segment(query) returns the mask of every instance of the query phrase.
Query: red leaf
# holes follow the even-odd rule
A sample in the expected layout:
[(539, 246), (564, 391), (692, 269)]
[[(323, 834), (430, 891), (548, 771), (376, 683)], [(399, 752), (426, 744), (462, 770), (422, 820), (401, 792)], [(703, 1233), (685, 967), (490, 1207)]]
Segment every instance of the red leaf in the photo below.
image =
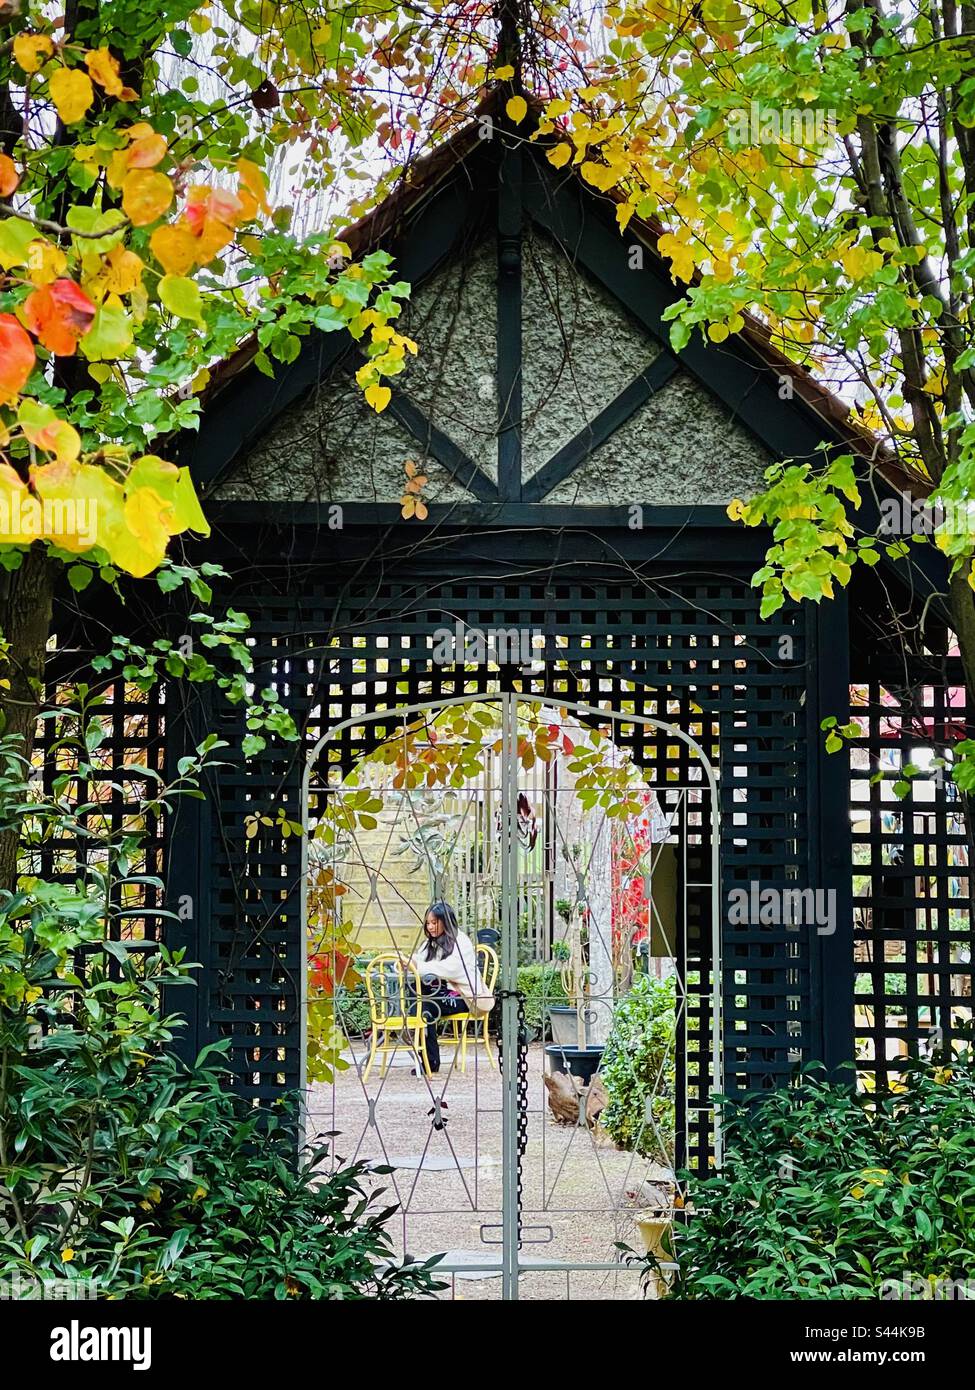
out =
[(22, 389), (30, 375), (35, 363), (35, 352), (30, 338), (21, 325), (11, 314), (0, 314), (0, 403), (11, 401)]
[(76, 283), (69, 279), (58, 279), (54, 283), (35, 290), (29, 295), (23, 307), (27, 325), (44, 347), (59, 356), (69, 356), (75, 352), (78, 341), (90, 328), (96, 312), (96, 306)]

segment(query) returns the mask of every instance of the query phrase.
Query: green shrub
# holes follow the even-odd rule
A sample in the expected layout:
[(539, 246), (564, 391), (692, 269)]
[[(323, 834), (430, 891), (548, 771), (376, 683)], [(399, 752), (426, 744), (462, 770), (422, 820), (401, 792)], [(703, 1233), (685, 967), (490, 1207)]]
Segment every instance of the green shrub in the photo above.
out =
[(975, 1260), (975, 1076), (968, 1061), (946, 1068), (915, 1064), (904, 1073), (904, 1088), (882, 1099), (807, 1074), (798, 1087), (779, 1090), (747, 1107), (724, 1106), (725, 1158), (721, 1171), (705, 1179), (689, 1178), (687, 1223), (676, 1231), (681, 1277), (673, 1296), (682, 1298), (835, 1299), (893, 1298), (892, 1281), (972, 1280)]
[[(600, 1070), (608, 1101), (600, 1122), (619, 1147), (672, 1163), (675, 1122), (675, 1064), (676, 976), (672, 974), (661, 980), (647, 974), (636, 975), (630, 991), (616, 1004)], [(652, 1123), (646, 1113), (649, 1098)]]
[(531, 1037), (540, 1038), (543, 1030), (543, 1008), (552, 1005), (562, 1006), (569, 1002), (562, 982), (561, 967), (556, 963), (536, 962), (519, 968), (517, 976), (517, 987), (524, 997), (524, 1010), (526, 1026)]
[[(125, 907), (144, 886), (162, 892), (160, 881), (133, 873), (140, 845), (133, 835), (96, 837), (89, 807), (78, 823), (56, 778), (50, 801), (26, 788), (27, 767), (9, 739), (0, 739), (0, 829), (16, 826), (23, 844), (41, 842), (49, 830), (70, 839), (84, 835), (89, 859), (84, 876), (71, 886), (24, 878), (18, 893), (0, 892), (0, 1280), (34, 1293), (38, 1282), (93, 1279), (97, 1297), (398, 1299), (422, 1297), (436, 1288), (428, 1264), (398, 1267), (384, 1224), (394, 1209), (383, 1207), (362, 1164), (329, 1175), (322, 1169), (323, 1150), (299, 1152), (293, 1113), (284, 1105), (262, 1113), (228, 1088), (211, 1052), (188, 1069), (170, 1049), (179, 1023), (163, 1014), (162, 993), (191, 983), (185, 963), (156, 943), (121, 939), (131, 919)], [(171, 789), (154, 797), (155, 808), (169, 809)], [(79, 778), (89, 775), (81, 740)], [(180, 778), (192, 778), (187, 759)]]

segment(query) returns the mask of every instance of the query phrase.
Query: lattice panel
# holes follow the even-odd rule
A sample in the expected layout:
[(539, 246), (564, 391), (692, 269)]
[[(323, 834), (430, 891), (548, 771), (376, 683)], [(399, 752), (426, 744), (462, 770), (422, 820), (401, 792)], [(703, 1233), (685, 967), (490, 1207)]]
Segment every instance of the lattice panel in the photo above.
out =
[[(92, 653), (66, 646), (55, 648), (48, 659), (46, 704), (65, 704), (76, 681), (90, 685), (89, 700), (99, 700), (91, 706), (87, 722), (102, 726), (101, 742), (88, 748), (83, 758), (94, 769), (87, 777), (73, 776), (65, 795), (76, 806), (91, 806), (80, 821), (93, 838), (79, 837), (67, 832), (21, 848), (21, 871), (65, 882), (76, 881), (85, 866), (96, 867), (104, 858), (96, 838), (119, 833), (138, 834), (141, 843), (128, 868), (133, 876), (165, 879), (166, 829), (161, 815), (144, 813), (142, 803), (157, 792), (159, 783), (142, 769), (165, 775), (165, 690), (161, 687), (145, 693), (119, 676), (100, 682), (88, 666)], [(36, 776), (42, 779), (49, 794), (57, 777), (78, 772), (77, 722), (67, 713), (64, 719), (43, 719), (38, 723), (33, 760)], [(163, 891), (151, 883), (128, 883), (116, 890), (115, 903), (128, 914), (117, 931), (125, 940), (162, 940)]]
[[(259, 686), (273, 685), (305, 731), (305, 749), (338, 722), (414, 702), (498, 688), (498, 672), (461, 672), (432, 664), (433, 632), (461, 620), (470, 628), (530, 628), (545, 638), (545, 666), (535, 675), (508, 668), (500, 677), (503, 687), (666, 719), (691, 732), (721, 768), (723, 890), (756, 877), (773, 884), (803, 877), (805, 794), (801, 630), (794, 612), (762, 624), (746, 580), (650, 583), (527, 583), (459, 579), (432, 583), (426, 579), (351, 584), (336, 594), (305, 579), (291, 597), (262, 590), (240, 593), (236, 600), (252, 616)], [(298, 980), (303, 964), (299, 925), (300, 843), (266, 826), (248, 840), (244, 820), (256, 811), (298, 819), (302, 749), (270, 752), (250, 767), (238, 766), (221, 775), (214, 854), (209, 987), (213, 1033), (231, 1033), (243, 1086), (250, 1095), (268, 1097), (299, 1082)], [(774, 927), (730, 930), (725, 936), (726, 1088), (736, 1090), (777, 1084), (808, 1048), (807, 939)], [(698, 927), (687, 942), (691, 1032), (686, 1060), (689, 1105), (703, 1116), (692, 1140), (695, 1161), (704, 1162), (710, 1143), (706, 1119), (711, 979), (707, 934)], [(689, 775), (686, 747), (646, 736), (625, 722), (618, 741), (632, 747), (652, 782)], [(345, 730), (329, 755), (345, 772), (384, 735), (382, 721)], [(225, 712), (225, 737), (239, 743), (235, 712)], [(706, 831), (701, 830), (700, 854), (707, 854)]]
[(911, 791), (903, 800), (893, 791), (910, 765), (925, 768), (932, 757), (949, 756), (952, 745), (967, 734), (963, 686), (925, 683), (920, 671), (917, 683), (905, 689), (902, 671), (899, 685), (875, 679), (851, 687), (851, 705), (862, 735), (851, 742), (854, 870), (854, 943), (856, 978), (855, 1028), (858, 1065), (870, 1084), (887, 1086), (907, 1059), (969, 1043), (972, 1031), (972, 951), (975, 944), (970, 907), (970, 840), (962, 805), (948, 775), (935, 767), (910, 779)]

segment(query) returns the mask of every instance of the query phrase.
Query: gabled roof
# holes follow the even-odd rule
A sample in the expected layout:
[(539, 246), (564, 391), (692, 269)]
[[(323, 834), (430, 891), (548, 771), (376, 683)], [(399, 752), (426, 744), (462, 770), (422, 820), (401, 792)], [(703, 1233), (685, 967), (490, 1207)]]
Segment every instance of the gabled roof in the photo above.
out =
[[(441, 145), (408, 168), (398, 185), (376, 208), (340, 234), (356, 259), (379, 247), (392, 248), (415, 219), (418, 211), (444, 184), (456, 178), (473, 152), (484, 145), (480, 135), (484, 118), (497, 120), (501, 113), (501, 94), (495, 91), (486, 95), (468, 121)], [(901, 487), (908, 487), (910, 481), (895, 460), (886, 453), (875, 436), (855, 419), (846, 403), (817, 380), (811, 372), (793, 362), (772, 344), (768, 327), (748, 313), (738, 338), (779, 380), (791, 379), (793, 394), (809, 412), (823, 422), (823, 439), (846, 446)], [(205, 411), (230, 384), (250, 367), (258, 347), (251, 338), (214, 370), (202, 399)], [(641, 240), (667, 279), (670, 271), (655, 246), (666, 228), (658, 220), (632, 218), (625, 235)], [(570, 168), (560, 176), (563, 187), (571, 184), (585, 199), (613, 208), (613, 194), (599, 194)], [(538, 103), (530, 103), (530, 114), (523, 126), (527, 138), (540, 114)], [(551, 142), (544, 140), (529, 145), (526, 137), (524, 147), (542, 153)], [(674, 299), (681, 292), (674, 287)]]

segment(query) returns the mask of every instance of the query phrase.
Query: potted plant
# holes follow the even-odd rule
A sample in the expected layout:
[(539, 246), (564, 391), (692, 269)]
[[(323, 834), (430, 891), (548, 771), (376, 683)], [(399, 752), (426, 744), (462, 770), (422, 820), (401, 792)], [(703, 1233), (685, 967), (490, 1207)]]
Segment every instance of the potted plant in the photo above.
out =
[(559, 968), (560, 996), (566, 1002), (557, 1004), (550, 1004), (545, 1008), (551, 1043), (572, 1047), (577, 1041), (577, 1011), (570, 965), (571, 955), (569, 943), (565, 939), (554, 942), (552, 950), (551, 970)]
[(635, 1221), (648, 1262), (647, 1291), (651, 1297), (659, 1299), (666, 1297), (676, 1277), (676, 1270), (663, 1268), (659, 1266), (676, 1264), (672, 1209), (662, 1206), (647, 1208), (637, 1213)]
[[(549, 1014), (554, 1042), (546, 1047), (546, 1053), (553, 1071), (568, 1072), (588, 1086), (598, 1069), (603, 1054), (603, 1045), (589, 1043), (589, 976), (584, 951), (584, 901), (573, 905), (569, 915), (567, 947), (568, 959), (563, 969), (563, 983), (570, 1006), (557, 1012), (550, 1009)], [(563, 1040), (567, 1026), (571, 1029), (568, 1040)]]

